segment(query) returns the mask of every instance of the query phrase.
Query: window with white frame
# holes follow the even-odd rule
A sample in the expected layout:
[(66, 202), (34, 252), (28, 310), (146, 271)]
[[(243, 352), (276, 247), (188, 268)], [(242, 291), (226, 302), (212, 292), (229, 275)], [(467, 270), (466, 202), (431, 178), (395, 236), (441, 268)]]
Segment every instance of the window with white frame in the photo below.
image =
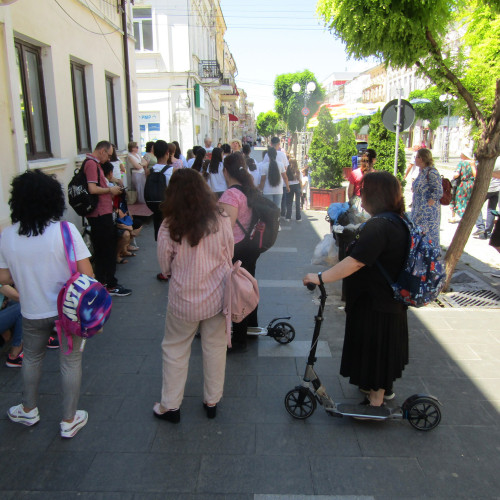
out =
[(136, 40), (135, 45), (136, 51), (153, 51), (153, 35), (152, 12), (152, 8), (141, 8), (133, 8), (133, 14), (134, 36)]
[(47, 113), (40, 48), (15, 38), (16, 60), (19, 72), (19, 88), (22, 118), (24, 130), (24, 139), (28, 161), (29, 160), (51, 157), (50, 140)]
[(77, 145), (78, 153), (91, 152), (91, 144), (88, 107), (85, 74), (85, 67), (82, 65), (72, 61), (70, 64), (72, 84), (74, 110)]
[(117, 127), (116, 122), (115, 101), (115, 97), (113, 83), (113, 77), (109, 76), (106, 76), (105, 81), (106, 87), (107, 107), (108, 123), (109, 137), (109, 141), (116, 146), (118, 145), (117, 138)]

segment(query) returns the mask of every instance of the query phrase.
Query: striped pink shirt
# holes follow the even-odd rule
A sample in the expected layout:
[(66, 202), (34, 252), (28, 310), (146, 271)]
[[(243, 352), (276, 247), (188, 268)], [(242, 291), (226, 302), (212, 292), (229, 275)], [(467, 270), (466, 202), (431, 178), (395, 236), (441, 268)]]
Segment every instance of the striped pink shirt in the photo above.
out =
[(172, 241), (167, 224), (164, 221), (159, 230), (157, 253), (162, 274), (170, 277), (168, 298), (170, 311), (178, 318), (188, 321), (198, 321), (212, 317), (223, 310), (224, 281), (227, 273), (231, 266), (231, 261), (234, 251), (234, 241), (230, 218), (220, 214), (218, 231), (202, 238), (196, 247), (191, 247), (185, 238), (179, 243)]

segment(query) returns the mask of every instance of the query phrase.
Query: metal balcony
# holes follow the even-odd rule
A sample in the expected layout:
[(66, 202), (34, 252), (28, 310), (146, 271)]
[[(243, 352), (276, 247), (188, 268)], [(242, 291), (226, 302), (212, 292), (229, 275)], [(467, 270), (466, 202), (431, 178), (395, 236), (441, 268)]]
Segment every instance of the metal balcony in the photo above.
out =
[(205, 79), (222, 79), (222, 74), (220, 70), (220, 66), (216, 60), (203, 60), (199, 62), (199, 74), (200, 78)]

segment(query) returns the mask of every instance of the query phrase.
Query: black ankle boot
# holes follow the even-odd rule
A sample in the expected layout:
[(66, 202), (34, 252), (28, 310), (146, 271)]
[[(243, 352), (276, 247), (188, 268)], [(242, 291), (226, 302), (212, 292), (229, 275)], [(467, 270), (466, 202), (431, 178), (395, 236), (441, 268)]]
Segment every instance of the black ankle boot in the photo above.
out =
[(203, 403), (204, 408), (209, 419), (212, 419), (216, 417), (217, 405), (211, 406), (209, 406), (205, 403)]
[(180, 421), (180, 409), (175, 409), (177, 410), (170, 410), (163, 413), (156, 413), (156, 411), (153, 411), (155, 417), (159, 418), (160, 419), (168, 421), (172, 423), (179, 423)]

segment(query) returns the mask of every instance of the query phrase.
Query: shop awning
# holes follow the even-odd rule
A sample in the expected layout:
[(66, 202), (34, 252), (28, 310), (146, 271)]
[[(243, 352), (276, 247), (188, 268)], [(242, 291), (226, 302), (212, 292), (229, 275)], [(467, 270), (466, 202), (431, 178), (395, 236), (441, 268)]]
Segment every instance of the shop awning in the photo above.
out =
[(326, 107), (329, 111), (332, 117), (334, 123), (338, 122), (344, 119), (349, 119), (361, 116), (372, 115), (376, 113), (378, 109), (383, 109), (386, 103), (380, 102), (375, 103), (361, 103), (345, 104), (341, 103), (335, 104), (325, 104), (321, 105), (317, 112), (309, 120), (307, 126), (308, 128), (312, 128), (318, 126), (318, 120), (317, 118), (321, 107)]
[(239, 121), (238, 117), (235, 115), (230, 113), (228, 114), (229, 118), (229, 121)]

